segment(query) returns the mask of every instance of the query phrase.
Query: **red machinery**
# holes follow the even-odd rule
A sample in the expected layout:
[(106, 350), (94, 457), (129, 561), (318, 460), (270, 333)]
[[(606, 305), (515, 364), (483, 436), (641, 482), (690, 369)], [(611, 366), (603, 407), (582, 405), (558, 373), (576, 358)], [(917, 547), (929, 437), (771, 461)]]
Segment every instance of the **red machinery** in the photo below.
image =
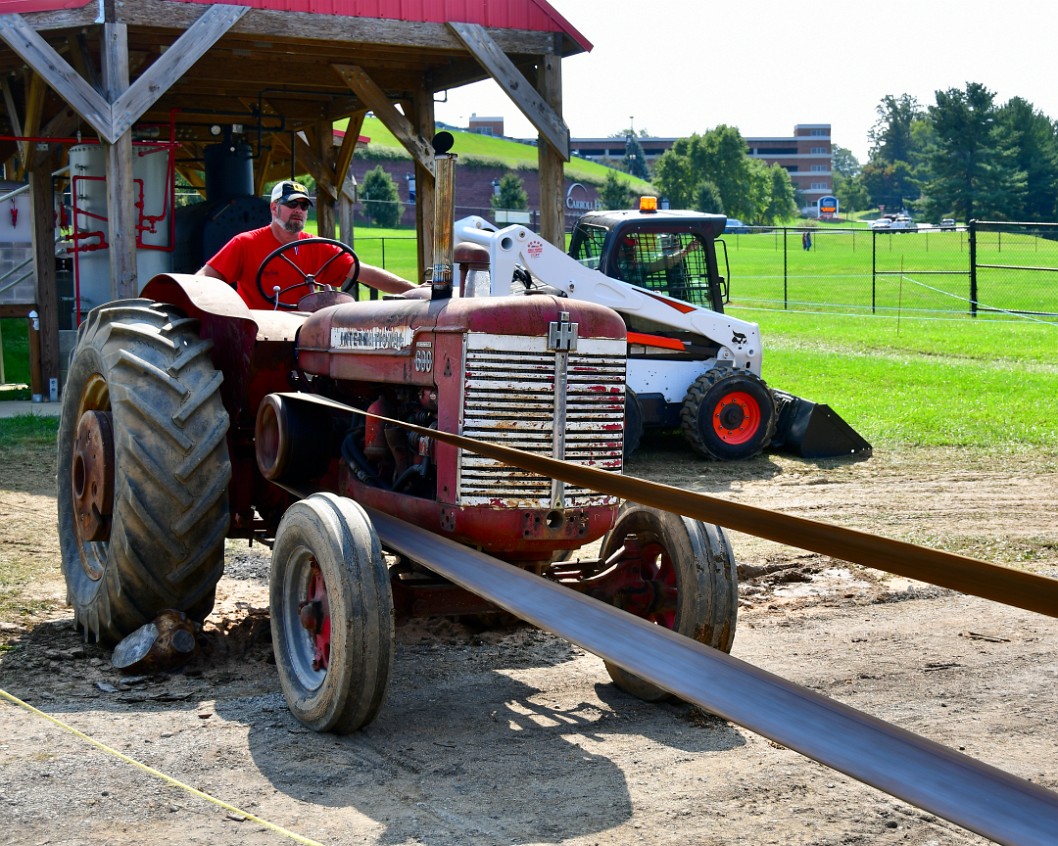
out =
[[(77, 621), (89, 638), (114, 642), (170, 607), (201, 620), (209, 613), (222, 569), (225, 537), (244, 537), (274, 544), (271, 589), (276, 661), (291, 709), (313, 729), (351, 731), (374, 717), (388, 681), (395, 615), (480, 612), (492, 606), (432, 574), (420, 561), (387, 561), (364, 507), (384, 512), (708, 641), (718, 612), (726, 649), (733, 636), (733, 558), (720, 530), (713, 528), (706, 554), (727, 564), (701, 577), (688, 537), (699, 532), (694, 521), (656, 519), (635, 508), (617, 521), (618, 500), (500, 464), (400, 427), (401, 422), (450, 431), (614, 472), (622, 469), (625, 326), (615, 311), (549, 296), (471, 299), (400, 297), (358, 303), (339, 291), (311, 294), (298, 312), (250, 311), (232, 290), (202, 276), (160, 275), (144, 286), (143, 299), (117, 301), (93, 310), (80, 329), (64, 394), (59, 439), (59, 517), (64, 571)], [(606, 567), (552, 562), (606, 534)], [(729, 600), (705, 602), (715, 588)], [(711, 573), (725, 574), (714, 588)]]
[[(249, 538), (273, 545), (271, 584), (272, 633), (281, 682), (293, 713), (315, 730), (352, 731), (369, 721), (380, 707), (390, 674), (395, 616), (490, 612), (495, 606), (433, 573), (429, 560), (413, 560), (390, 549), (388, 559), (368, 513), (386, 514), (592, 596), (713, 646), (730, 649), (737, 601), (734, 559), (722, 529), (638, 506), (619, 507), (617, 498), (513, 467), (430, 436), (438, 430), (619, 474), (624, 447), (626, 340), (624, 321), (613, 309), (554, 296), (478, 298), (454, 296), (451, 227), (438, 226), (432, 282), (403, 296), (364, 303), (303, 277), (308, 292), (295, 311), (273, 310), (252, 312), (232, 289), (205, 276), (155, 275), (138, 298), (101, 305), (81, 324), (65, 387), (59, 437), (59, 529), (69, 598), (85, 637), (113, 643), (170, 608), (201, 621), (210, 612), (223, 567), (225, 537)], [(665, 694), (613, 665), (609, 671), (618, 684), (648, 699)], [(438, 148), (439, 220), (451, 219), (451, 185)], [(569, 553), (603, 537), (600, 560), (568, 563)]]

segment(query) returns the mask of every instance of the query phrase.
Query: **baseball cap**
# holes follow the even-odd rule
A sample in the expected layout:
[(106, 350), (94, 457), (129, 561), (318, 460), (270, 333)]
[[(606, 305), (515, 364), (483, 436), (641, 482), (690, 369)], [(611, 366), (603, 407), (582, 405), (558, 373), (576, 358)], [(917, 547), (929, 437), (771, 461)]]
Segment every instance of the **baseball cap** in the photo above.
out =
[(298, 182), (288, 180), (276, 184), (273, 188), (271, 194), (271, 202), (285, 203), (294, 199), (305, 199), (311, 201), (306, 187), (302, 184)]

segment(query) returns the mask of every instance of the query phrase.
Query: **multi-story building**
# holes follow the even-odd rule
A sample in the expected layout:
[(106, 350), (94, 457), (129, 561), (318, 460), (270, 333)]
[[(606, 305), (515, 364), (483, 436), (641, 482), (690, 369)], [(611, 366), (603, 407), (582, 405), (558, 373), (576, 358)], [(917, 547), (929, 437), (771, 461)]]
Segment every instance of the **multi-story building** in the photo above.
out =
[(468, 131), (474, 133), (498, 137), (503, 137), (504, 133), (504, 118), (501, 116), (479, 116), (473, 113), (468, 120)]
[[(797, 124), (793, 136), (745, 137), (750, 157), (759, 159), (769, 164), (778, 164), (788, 171), (794, 186), (800, 193), (803, 213), (814, 214), (820, 198), (833, 193), (831, 124)], [(626, 139), (622, 137), (601, 138), (571, 138), (571, 149), (575, 155), (592, 160), (618, 162), (624, 160)], [(673, 137), (638, 137), (637, 141), (649, 166), (679, 139)]]
[(750, 156), (764, 161), (770, 165), (777, 164), (787, 170), (794, 186), (801, 194), (803, 213), (814, 213), (820, 198), (833, 193), (831, 124), (799, 124), (794, 127), (794, 135), (790, 137), (754, 137), (746, 138)]

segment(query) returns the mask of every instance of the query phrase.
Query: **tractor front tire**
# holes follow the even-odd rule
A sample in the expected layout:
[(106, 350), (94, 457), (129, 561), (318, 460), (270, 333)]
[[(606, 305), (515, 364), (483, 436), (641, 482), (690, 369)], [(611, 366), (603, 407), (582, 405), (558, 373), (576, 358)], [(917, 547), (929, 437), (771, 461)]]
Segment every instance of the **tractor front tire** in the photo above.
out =
[(280, 682), (291, 712), (311, 730), (348, 734), (371, 722), (383, 703), (391, 673), (395, 644), (392, 590), (379, 539), (365, 512), (355, 501), (329, 493), (317, 493), (293, 504), (282, 517), (273, 547), (270, 586), (273, 646)]
[[(625, 503), (620, 509), (615, 526), (602, 540), (600, 558), (612, 566), (624, 558), (636, 567), (637, 584), (630, 584), (632, 601), (647, 593), (655, 598), (647, 611), (626, 607), (631, 613), (711, 647), (729, 652), (734, 641), (738, 604), (737, 565), (727, 536), (721, 527), (634, 503)], [(672, 698), (670, 693), (607, 661), (605, 666), (613, 682), (624, 691), (646, 701), (656, 702)], [(619, 599), (615, 604), (627, 605)]]
[(92, 311), (81, 326), (64, 387), (58, 442), (57, 502), (62, 565), (75, 620), (89, 640), (113, 644), (169, 608), (200, 621), (212, 610), (216, 585), (223, 571), (224, 541), (229, 523), (227, 492), (231, 469), (226, 440), (229, 421), (220, 397), (221, 376), (209, 358), (212, 342), (198, 337), (197, 324), (176, 309), (144, 299), (116, 301)]
[(681, 408), (681, 425), (685, 437), (694, 450), (707, 459), (725, 461), (746, 459), (758, 454), (771, 442), (777, 424), (777, 413), (774, 397), (763, 380), (748, 371), (712, 369), (699, 376), (689, 389)]

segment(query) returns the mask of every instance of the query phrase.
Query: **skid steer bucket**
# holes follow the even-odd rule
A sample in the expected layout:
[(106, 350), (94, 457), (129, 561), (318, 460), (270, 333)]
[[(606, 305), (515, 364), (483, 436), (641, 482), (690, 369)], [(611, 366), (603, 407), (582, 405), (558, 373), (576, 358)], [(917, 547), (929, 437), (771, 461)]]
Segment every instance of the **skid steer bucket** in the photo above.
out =
[(822, 458), (848, 456), (868, 457), (872, 450), (871, 445), (863, 438), (842, 418), (827, 405), (814, 403), (781, 391), (773, 391), (778, 413), (776, 431), (770, 446), (770, 450), (789, 453), (806, 458)]

